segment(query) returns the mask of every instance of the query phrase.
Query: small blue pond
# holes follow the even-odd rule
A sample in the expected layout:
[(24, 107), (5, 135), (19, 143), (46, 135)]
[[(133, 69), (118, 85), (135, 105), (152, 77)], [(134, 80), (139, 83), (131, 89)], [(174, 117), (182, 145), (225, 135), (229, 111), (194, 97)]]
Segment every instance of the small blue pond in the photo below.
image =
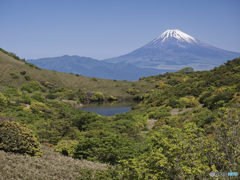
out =
[(86, 105), (82, 108), (79, 108), (80, 110), (93, 112), (99, 114), (99, 115), (114, 116), (117, 112), (118, 114), (122, 113), (130, 111), (130, 110), (132, 106), (137, 104), (141, 102), (139, 101), (127, 100), (129, 101), (114, 101), (108, 102), (110, 101), (96, 102), (92, 102)]

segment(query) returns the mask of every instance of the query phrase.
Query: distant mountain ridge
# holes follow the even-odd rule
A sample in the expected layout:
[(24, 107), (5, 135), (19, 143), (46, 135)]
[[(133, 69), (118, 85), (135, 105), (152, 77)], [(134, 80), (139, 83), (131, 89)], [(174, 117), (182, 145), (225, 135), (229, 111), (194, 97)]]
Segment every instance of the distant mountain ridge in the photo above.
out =
[(125, 63), (119, 62), (121, 63), (109, 63), (102, 61), (101, 61), (87, 57), (82, 57), (74, 55), (75, 56), (63, 55), (65, 56), (48, 58), (43, 58), (35, 60), (27, 60), (27, 62), (34, 64), (41, 68), (51, 70), (55, 70), (61, 72), (79, 74), (89, 77), (94, 77), (92, 76), (99, 78), (108, 79), (125, 80), (132, 81), (137, 80), (141, 77), (160, 74), (167, 72), (166, 70), (163, 70), (151, 68), (140, 68), (131, 64)]
[(122, 62), (126, 63), (130, 63), (139, 67), (143, 67), (165, 69), (171, 69), (178, 70), (185, 67), (192, 67), (196, 70), (208, 70), (225, 62), (228, 60), (239, 57), (240, 53), (223, 50), (219, 48), (214, 47), (203, 42), (179, 30), (176, 29), (172, 30), (168, 30), (163, 33), (158, 37), (153, 40), (144, 46), (133, 51), (125, 55), (113, 58), (102, 60), (106, 62), (117, 63)]

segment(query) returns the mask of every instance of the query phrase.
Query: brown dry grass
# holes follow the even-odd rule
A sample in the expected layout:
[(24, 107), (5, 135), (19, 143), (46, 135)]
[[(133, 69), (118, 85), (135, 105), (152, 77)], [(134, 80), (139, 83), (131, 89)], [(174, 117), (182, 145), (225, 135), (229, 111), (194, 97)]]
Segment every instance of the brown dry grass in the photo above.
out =
[[(187, 111), (191, 111), (195, 108), (183, 108), (183, 110), (182, 111), (178, 111), (181, 109), (177, 108), (175, 108), (170, 111), (170, 112), (172, 116), (173, 116), (183, 113)], [(198, 108), (202, 108), (204, 104), (199, 104)]]
[[(147, 120), (148, 124), (145, 126), (150, 130), (154, 127), (155, 123), (157, 120), (153, 119), (149, 119)], [(141, 133), (147, 133), (150, 131), (141, 131)]]
[(11, 153), (7, 153), (3, 151), (0, 151), (0, 180), (18, 180), (22, 179), (27, 180), (47, 180), (54, 179), (58, 180), (61, 179), (67, 180), (74, 179), (78, 176), (81, 169), (86, 168), (95, 170), (102, 169), (107, 169), (106, 164), (96, 163), (84, 160), (73, 159), (73, 158), (61, 155), (60, 153), (53, 151), (53, 148), (43, 145), (42, 146), (43, 156), (39, 158), (33, 157), (28, 157)]
[[(134, 96), (129, 95), (127, 92), (128, 89), (133, 88), (131, 84), (135, 83), (134, 89), (135, 88), (140, 90), (140, 95), (144, 95), (147, 89), (153, 89), (158, 81), (154, 83), (148, 83), (144, 81), (127, 82), (123, 81), (116, 81), (105, 79), (97, 79), (97, 81), (93, 81), (92, 78), (88, 77), (80, 76), (78, 77), (74, 75), (60, 72), (47, 70), (43, 69), (39, 70), (35, 68), (25, 65), (24, 62), (18, 61), (11, 57), (1, 52), (0, 53), (0, 86), (14, 85), (19, 88), (24, 84), (29, 82), (25, 80), (25, 77), (19, 73), (22, 71), (27, 71), (26, 75), (29, 75), (32, 79), (37, 81), (44, 80), (48, 81), (60, 86), (68, 89), (77, 90), (80, 88), (85, 91), (102, 92), (107, 98), (110, 94), (120, 99), (130, 99)], [(20, 77), (14, 80), (9, 74), (15, 71)], [(148, 84), (145, 86), (141, 87), (142, 84)], [(118, 85), (118, 87), (115, 86)]]

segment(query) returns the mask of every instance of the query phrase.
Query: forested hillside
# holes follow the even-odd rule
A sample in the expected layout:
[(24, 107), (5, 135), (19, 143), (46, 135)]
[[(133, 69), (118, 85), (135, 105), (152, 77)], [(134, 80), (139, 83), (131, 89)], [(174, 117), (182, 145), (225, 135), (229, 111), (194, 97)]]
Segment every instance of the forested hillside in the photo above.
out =
[[(110, 165), (107, 170), (105, 166), (96, 168), (90, 166), (80, 167), (79, 173), (70, 179), (179, 179), (213, 179), (209, 175), (210, 171), (221, 172), (240, 172), (240, 117), (240, 59), (239, 57), (209, 71), (202, 71), (196, 72), (191, 68), (185, 68), (177, 72), (140, 78), (139, 82), (130, 82), (130, 87), (121, 92), (135, 99), (143, 100), (137, 106), (133, 106), (130, 112), (108, 117), (92, 113), (74, 109), (69, 102), (73, 101), (77, 103), (87, 100), (97, 101), (106, 100), (114, 100), (99, 92), (89, 93), (83, 84), (81, 90), (77, 90), (71, 87), (63, 86), (55, 87), (45, 81), (38, 80), (32, 72), (32, 79), (20, 85), (1, 84), (0, 93), (0, 151), (9, 152), (0, 157), (1, 158), (15, 154), (21, 154), (30, 160), (33, 155), (40, 159), (52, 152), (43, 150), (43, 142), (57, 152), (76, 159), (81, 159)], [(26, 172), (8, 162), (4, 159), (7, 165), (0, 169), (0, 175), (4, 178), (21, 179)], [(35, 177), (40, 177), (41, 172), (50, 172), (44, 177), (62, 179), (57, 174), (61, 167), (56, 165), (56, 169), (47, 170), (43, 165)], [(3, 55), (1, 60), (14, 62), (13, 58), (8, 60), (8, 55)], [(24, 62), (19, 61), (20, 67), (25, 67)], [(153, 128), (149, 126), (149, 122), (155, 122)], [(1, 78), (9, 76), (4, 71)], [(108, 95), (114, 95), (111, 88)], [(76, 170), (68, 169), (75, 175)], [(45, 159), (46, 165), (50, 162), (46, 157)], [(27, 162), (23, 162), (21, 166), (27, 166)], [(62, 78), (64, 75), (71, 76), (76, 76), (62, 73)], [(34, 71), (46, 71), (34, 68)], [(36, 165), (30, 171), (35, 171)], [(12, 170), (7, 171), (6, 167)], [(8, 68), (12, 68), (9, 63)], [(141, 88), (146, 88), (144, 92)]]

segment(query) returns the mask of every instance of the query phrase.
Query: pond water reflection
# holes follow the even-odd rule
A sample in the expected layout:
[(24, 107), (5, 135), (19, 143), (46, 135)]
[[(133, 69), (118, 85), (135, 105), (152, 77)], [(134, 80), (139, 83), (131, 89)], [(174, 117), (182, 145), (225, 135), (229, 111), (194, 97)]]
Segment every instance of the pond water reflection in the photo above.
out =
[(125, 101), (108, 101), (96, 102), (92, 102), (88, 104), (84, 104), (84, 106), (83, 108), (79, 108), (80, 110), (93, 112), (99, 114), (99, 115), (114, 116), (117, 112), (118, 114), (122, 113), (130, 111), (130, 110), (132, 106), (137, 104), (141, 102), (139, 101), (132, 100), (129, 100)]

